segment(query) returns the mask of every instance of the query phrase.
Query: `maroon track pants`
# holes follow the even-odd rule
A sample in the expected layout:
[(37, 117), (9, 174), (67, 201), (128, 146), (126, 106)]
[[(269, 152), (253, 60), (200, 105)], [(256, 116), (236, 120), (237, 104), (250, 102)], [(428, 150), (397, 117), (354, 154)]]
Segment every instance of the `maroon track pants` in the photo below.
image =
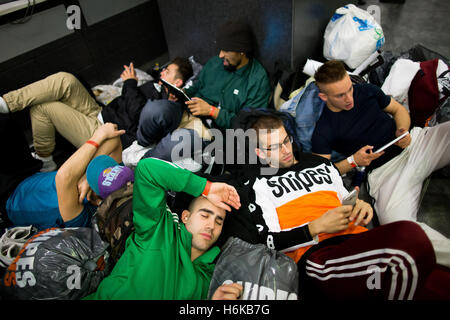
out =
[(420, 226), (413, 222), (405, 221), (399, 221), (374, 228), (364, 233), (352, 235), (340, 242), (319, 247), (299, 262), (300, 280), (301, 291), (304, 299), (363, 299), (408, 300), (416, 298), (424, 299), (429, 298), (450, 299), (450, 274), (448, 270), (430, 275), (437, 268), (434, 251), (428, 238)]

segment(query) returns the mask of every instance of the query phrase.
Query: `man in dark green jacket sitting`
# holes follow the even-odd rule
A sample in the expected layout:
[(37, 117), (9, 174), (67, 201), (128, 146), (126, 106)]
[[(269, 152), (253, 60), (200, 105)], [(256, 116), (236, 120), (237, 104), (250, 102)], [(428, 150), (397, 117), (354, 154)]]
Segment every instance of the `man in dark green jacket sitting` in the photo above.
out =
[[(247, 23), (240, 21), (226, 23), (220, 27), (216, 40), (219, 55), (212, 57), (203, 67), (195, 84), (184, 91), (192, 99), (186, 103), (191, 114), (198, 117), (212, 120), (212, 126), (221, 129), (231, 128), (233, 119), (238, 112), (245, 107), (252, 108), (267, 108), (271, 91), (270, 83), (265, 69), (253, 56), (254, 46), (252, 33)], [(142, 133), (146, 133), (144, 128), (151, 126), (155, 123), (155, 118), (164, 118), (157, 123), (163, 123), (165, 119), (169, 120), (178, 115), (171, 111), (165, 111), (165, 116), (155, 115), (155, 108), (150, 104), (144, 107), (139, 121), (138, 140), (152, 140), (150, 136), (144, 137)], [(172, 159), (171, 152), (178, 143), (179, 139), (178, 135), (169, 133), (162, 141), (157, 150), (149, 150), (143, 158), (156, 157), (161, 159), (175, 161), (179, 159)], [(202, 139), (194, 134), (191, 140)], [(168, 103), (166, 100), (158, 103)], [(201, 141), (196, 145), (202, 145)]]
[[(91, 299), (206, 299), (212, 274), (215, 266), (213, 262), (220, 250), (217, 246), (213, 246), (221, 232), (227, 211), (231, 211), (230, 206), (237, 209), (241, 206), (239, 196), (234, 188), (224, 183), (213, 183), (171, 163), (153, 158), (140, 160), (135, 171), (135, 178), (133, 198), (133, 219), (135, 230), (127, 240), (126, 249), (109, 276), (102, 281), (96, 292), (86, 298)], [(170, 211), (166, 203), (166, 190), (182, 191), (195, 197), (188, 209), (182, 212), (180, 224), (178, 215)], [(212, 299), (238, 299), (243, 287), (235, 283), (219, 287)]]
[(185, 91), (193, 100), (185, 102), (194, 116), (208, 116), (212, 118), (217, 126), (224, 129), (231, 128), (232, 119), (243, 107), (258, 108), (266, 108), (269, 102), (270, 90), (270, 83), (265, 69), (253, 56), (253, 38), (249, 26), (245, 23), (240, 21), (225, 23), (219, 30), (217, 38), (217, 46), (220, 51), (218, 56), (211, 58), (205, 65), (199, 75), (199, 80), (191, 87)]

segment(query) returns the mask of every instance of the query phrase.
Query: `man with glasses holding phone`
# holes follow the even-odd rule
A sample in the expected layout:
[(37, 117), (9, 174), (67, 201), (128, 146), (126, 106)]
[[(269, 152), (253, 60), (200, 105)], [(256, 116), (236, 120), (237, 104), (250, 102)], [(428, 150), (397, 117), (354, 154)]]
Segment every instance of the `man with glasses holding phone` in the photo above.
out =
[(276, 113), (254, 117), (254, 111), (245, 111), (238, 115), (249, 120), (243, 129), (254, 130), (248, 134), (250, 138), (249, 152), (255, 152), (262, 164), (249, 166), (233, 181), (229, 181), (239, 193), (242, 205), (238, 211), (228, 217), (217, 243), (223, 243), (232, 235), (250, 243), (262, 243), (270, 248), (284, 253), (297, 262), (300, 274), (299, 295), (302, 299), (326, 298), (331, 299), (418, 299), (426, 297), (450, 298), (439, 295), (440, 291), (429, 291), (430, 283), (427, 278), (432, 271), (437, 273), (435, 286), (441, 290), (450, 284), (450, 273), (441, 271), (435, 271), (436, 263), (432, 246), (426, 235), (418, 225), (412, 222), (401, 221), (368, 230), (365, 226), (371, 221), (373, 214), (372, 206), (358, 198), (354, 206), (341, 204), (349, 193), (345, 188), (339, 172), (331, 161), (319, 156), (300, 152), (282, 121)]

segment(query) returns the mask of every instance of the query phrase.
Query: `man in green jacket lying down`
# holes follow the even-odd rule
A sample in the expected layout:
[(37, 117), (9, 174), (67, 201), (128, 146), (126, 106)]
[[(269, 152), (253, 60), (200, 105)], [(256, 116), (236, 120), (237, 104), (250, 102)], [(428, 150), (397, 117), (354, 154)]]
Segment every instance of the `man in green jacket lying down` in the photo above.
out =
[[(230, 205), (237, 209), (241, 206), (239, 196), (234, 187), (221, 183), (213, 183), (171, 163), (153, 158), (140, 160), (135, 171), (135, 178), (133, 200), (133, 218), (135, 230), (127, 239), (126, 248), (110, 275), (101, 282), (96, 292), (85, 298), (88, 299), (206, 299), (212, 274), (215, 266), (213, 262), (220, 251), (218, 247), (213, 245), (221, 233), (226, 211), (231, 211)], [(190, 204), (188, 209), (182, 212), (180, 224), (178, 215), (170, 211), (166, 203), (166, 190), (183, 191), (195, 197)], [(219, 286), (212, 299), (237, 299), (242, 291), (242, 286), (235, 284)]]

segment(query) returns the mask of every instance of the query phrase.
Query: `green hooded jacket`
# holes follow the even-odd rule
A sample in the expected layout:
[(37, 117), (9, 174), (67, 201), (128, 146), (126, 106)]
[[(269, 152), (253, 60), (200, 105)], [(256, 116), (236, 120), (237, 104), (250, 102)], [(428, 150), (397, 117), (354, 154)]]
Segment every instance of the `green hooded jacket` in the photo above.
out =
[(166, 190), (183, 191), (195, 197), (202, 193), (206, 184), (206, 179), (198, 176), (169, 162), (152, 158), (140, 160), (135, 171), (135, 178), (133, 198), (133, 218), (135, 230), (127, 239), (125, 251), (115, 266), (111, 274), (101, 282), (96, 292), (84, 299), (206, 299), (212, 274), (215, 266), (213, 262), (221, 250), (215, 245), (195, 260), (191, 262), (191, 246), (192, 236), (180, 222), (177, 214), (170, 211), (166, 203)]
[(269, 79), (264, 68), (255, 58), (251, 58), (248, 64), (238, 70), (230, 72), (224, 69), (223, 62), (217, 55), (207, 62), (200, 72), (198, 81), (192, 86), (186, 89), (186, 93), (191, 97), (199, 97), (215, 107), (220, 107), (220, 111), (215, 123), (220, 127), (224, 129), (232, 127), (232, 121), (236, 114), (245, 107), (252, 108), (267, 108), (271, 90)]

